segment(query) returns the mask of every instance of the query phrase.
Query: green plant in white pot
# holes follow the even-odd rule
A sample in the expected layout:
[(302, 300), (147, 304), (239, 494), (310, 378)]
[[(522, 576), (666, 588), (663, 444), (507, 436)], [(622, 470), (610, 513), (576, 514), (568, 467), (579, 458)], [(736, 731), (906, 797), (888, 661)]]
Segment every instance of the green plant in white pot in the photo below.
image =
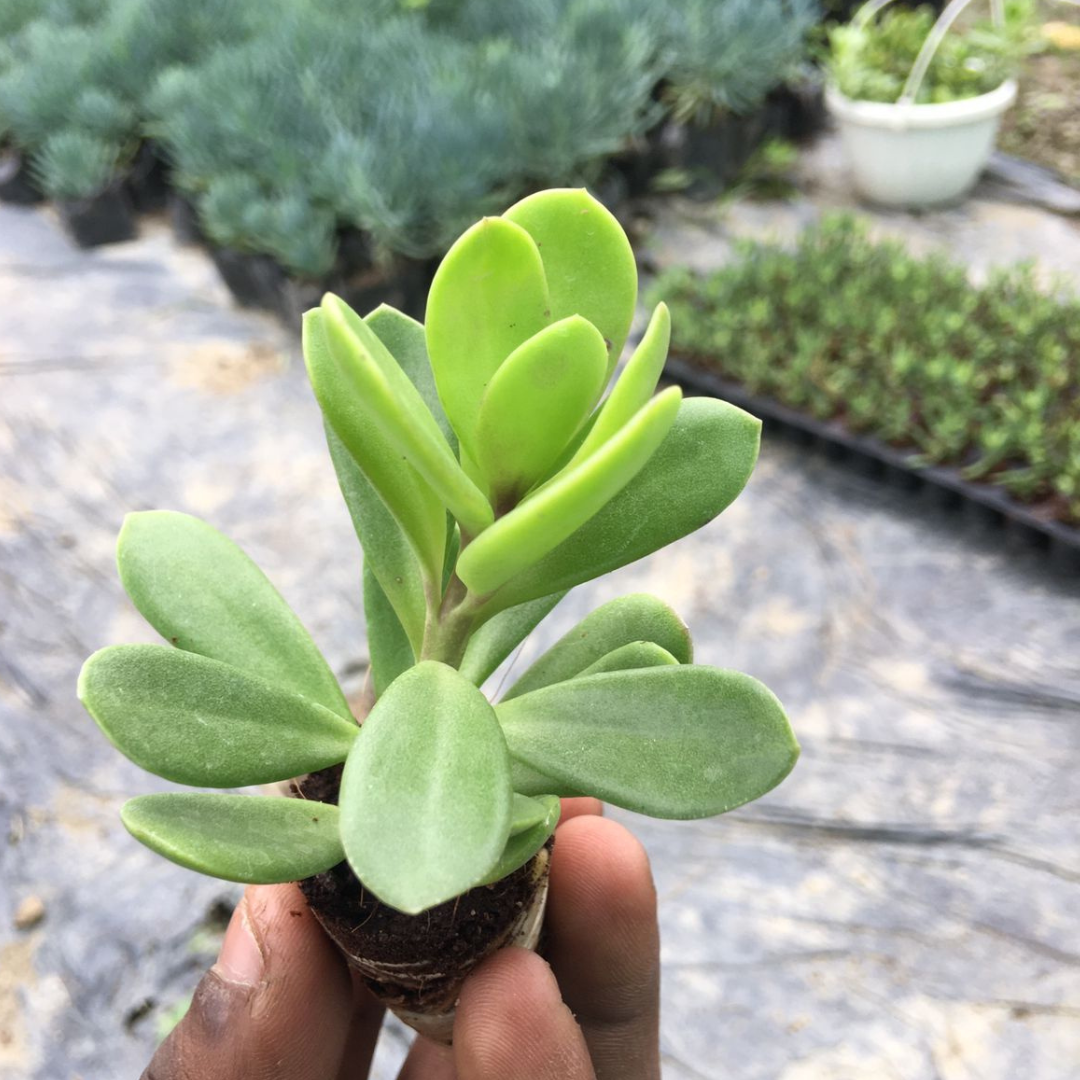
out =
[(829, 36), (827, 104), (837, 122), (858, 191), (870, 200), (884, 205), (917, 208), (954, 202), (972, 187), (993, 149), (1000, 118), (1016, 97), (1015, 71), (1037, 42), (1033, 0), (991, 0), (991, 16), (959, 31), (953, 27), (972, 0), (952, 0), (938, 18), (929, 7), (891, 11), (874, 20), (892, 0), (873, 0), (861, 8), (849, 25), (832, 28)]
[(540, 192), (465, 232), (433, 279), (424, 326), (385, 306), (362, 318), (331, 294), (304, 318), (304, 351), (338, 477), (364, 551), (364, 598), (372, 676), (370, 712), (355, 719), (330, 669), (303, 627), (253, 562), (208, 524), (173, 511), (131, 514), (121, 532), (118, 557), (123, 586), (168, 645), (117, 645), (92, 655), (80, 675), (79, 696), (111, 741), (137, 764), (171, 781), (203, 788), (231, 788), (292, 780), (295, 797), (180, 792), (139, 796), (124, 806), (123, 821), (138, 839), (175, 862), (227, 879), (254, 883), (299, 880), (317, 916), (369, 984), (419, 1031), (448, 1039), (460, 983), (483, 957), (507, 942), (535, 945), (542, 916), (550, 845), (561, 797), (588, 794), (652, 816), (689, 819), (721, 813), (763, 795), (789, 774), (799, 751), (780, 704), (764, 686), (744, 674), (693, 664), (688, 628), (660, 599), (632, 595), (600, 606), (543, 655), (493, 704), (479, 688), (570, 588), (657, 550), (713, 520), (742, 490), (757, 457), (760, 422), (726, 403), (655, 390), (669, 342), (668, 310), (660, 305), (628, 363), (602, 400), (628, 333), (636, 301), (636, 267), (627, 239), (612, 215), (583, 190)]

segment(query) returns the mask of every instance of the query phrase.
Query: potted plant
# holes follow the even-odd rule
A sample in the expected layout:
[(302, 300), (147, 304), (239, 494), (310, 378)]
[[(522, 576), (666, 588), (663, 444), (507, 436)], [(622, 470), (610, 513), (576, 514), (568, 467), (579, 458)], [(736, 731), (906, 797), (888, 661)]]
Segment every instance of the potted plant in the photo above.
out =
[(46, 194), (56, 201), (59, 214), (69, 234), (80, 247), (86, 248), (129, 240), (135, 236), (136, 226), (131, 204), (117, 169), (120, 147), (100, 137), (80, 130), (62, 130), (46, 140), (35, 163), (39, 173), (41, 185)]
[(123, 586), (168, 645), (116, 645), (93, 654), (79, 676), (79, 697), (112, 742), (134, 762), (168, 780), (206, 788), (231, 788), (290, 780), (297, 798), (182, 792), (137, 796), (121, 810), (125, 825), (143, 843), (180, 864), (233, 881), (300, 881), (314, 912), (373, 990), (419, 1031), (449, 1041), (460, 983), (480, 960), (508, 941), (535, 945), (544, 907), (548, 859), (561, 796), (588, 794), (658, 818), (693, 818), (722, 813), (765, 794), (791, 771), (799, 750), (779, 702), (764, 686), (744, 674), (693, 664), (689, 630), (664, 602), (646, 595), (624, 597), (599, 607), (541, 657), (493, 705), (479, 687), (571, 587), (656, 551), (710, 521), (740, 493), (757, 457), (760, 423), (717, 399), (683, 400), (675, 387), (653, 396), (670, 340), (667, 310), (662, 304), (605, 401), (599, 401), (629, 332), (638, 287), (633, 253), (617, 220), (584, 190), (543, 191), (472, 227), (455, 243), (434, 276), (423, 325), (384, 305), (362, 319), (333, 294), (304, 316), (304, 357), (326, 424), (329, 449), (364, 552), (363, 589), (370, 655), (370, 710), (355, 719), (329, 667), (296, 617), (251, 560), (209, 525), (179, 512), (130, 514), (119, 536), (118, 561)]
[(948, 33), (971, 0), (952, 0), (938, 18), (930, 7), (888, 12), (876, 23), (871, 20), (893, 0), (870, 0), (847, 26), (833, 27), (829, 33), (827, 105), (837, 121), (858, 191), (881, 205), (918, 208), (955, 202), (972, 187), (993, 149), (1000, 118), (1016, 97), (1015, 73), (1021, 59), (1034, 47), (1032, 0), (992, 0), (992, 19), (977, 22), (962, 33)]

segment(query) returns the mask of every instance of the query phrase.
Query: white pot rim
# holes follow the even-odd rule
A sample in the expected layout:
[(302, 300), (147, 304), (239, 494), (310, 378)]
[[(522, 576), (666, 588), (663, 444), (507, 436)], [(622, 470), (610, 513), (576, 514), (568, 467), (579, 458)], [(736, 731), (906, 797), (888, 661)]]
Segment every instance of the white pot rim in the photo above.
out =
[(844, 95), (831, 83), (826, 88), (826, 101), (831, 112), (842, 121), (870, 127), (900, 130), (946, 128), (993, 118), (1005, 111), (1015, 99), (1017, 92), (1016, 80), (1010, 79), (986, 94), (951, 102), (934, 104), (905, 104), (874, 102), (850, 99)]

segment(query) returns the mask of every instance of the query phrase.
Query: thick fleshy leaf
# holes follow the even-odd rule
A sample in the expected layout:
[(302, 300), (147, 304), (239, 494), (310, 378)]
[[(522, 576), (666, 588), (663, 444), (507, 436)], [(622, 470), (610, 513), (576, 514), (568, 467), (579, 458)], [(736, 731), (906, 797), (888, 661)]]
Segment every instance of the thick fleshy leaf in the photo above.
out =
[(489, 620), (471, 635), (459, 670), (462, 675), (479, 687), (554, 608), (567, 593), (561, 592), (540, 598), (502, 612)]
[(427, 351), (425, 330), (422, 324), (389, 305), (382, 304), (364, 317), (363, 321), (380, 339), (416, 388), (453, 452), (457, 452), (457, 438), (441, 404)]
[(239, 787), (288, 779), (344, 760), (359, 730), (356, 724), (310, 700), (217, 660), (159, 645), (117, 645), (97, 651), (84, 664), (78, 680), (78, 697), (110, 740), (127, 757), (145, 769), (174, 782), (207, 787)]
[(528, 570), (515, 577), (488, 602), (482, 614), (488, 615), (561, 589), (568, 589), (643, 557), (699, 529), (720, 514), (744, 488), (758, 456), (761, 421), (734, 406), (715, 399), (702, 397), (684, 401), (668, 435), (652, 458), (631, 482), (577, 531)]
[(655, 310), (645, 333), (602, 406), (588, 435), (574, 455), (573, 463), (585, 459), (622, 428), (654, 394), (664, 367), (670, 341), (670, 318), (666, 304), (660, 303)]
[(402, 529), (429, 579), (436, 582), (440, 579), (446, 532), (446, 509), (430, 486), (404, 458), (372, 420), (367, 404), (359, 398), (350, 380), (341, 369), (328, 344), (323, 313), (317, 309), (306, 312), (303, 319), (303, 352), (310, 380), (324, 417)]
[(373, 571), (365, 562), (363, 574), (363, 601), (373, 688), (377, 699), (396, 678), (415, 663), (415, 652), (394, 610)]
[(491, 593), (549, 553), (598, 512), (639, 473), (663, 441), (677, 415), (682, 392), (673, 386), (651, 401), (607, 443), (586, 460), (554, 478), (503, 517), (465, 549), (458, 560), (457, 574), (471, 591), (481, 596)]
[(305, 800), (255, 796), (196, 793), (164, 793), (137, 797), (125, 803), (120, 816), (127, 830), (144, 845), (180, 865), (224, 880), (260, 884), (296, 881), (331, 868), (344, 859), (338, 824), (339, 812), (336, 806)]
[(586, 794), (573, 788), (565, 782), (543, 774), (527, 765), (517, 758), (511, 757), (511, 781), (513, 789), (517, 793), (539, 799), (547, 793), (559, 798), (577, 797)]
[(407, 459), (462, 525), (475, 535), (492, 522), (492, 510), (485, 496), (467, 476), (420, 393), (375, 332), (338, 297), (327, 293), (322, 302), (323, 324), (326, 341), (331, 352), (369, 416), (389, 442)]
[(428, 351), (443, 406), (466, 451), (475, 458), (474, 431), (483, 393), (493, 375), (510, 353), (551, 321), (549, 295), (540, 254), (531, 236), (521, 227), (501, 218), (486, 218), (466, 231), (454, 244), (437, 269), (429, 294), (425, 320)]
[(326, 423), (325, 430), (328, 447), (342, 493), (364, 554), (363, 566), (376, 578), (414, 650), (421, 647), (427, 612), (424, 573), (417, 555), (401, 527), (332, 427)]
[(585, 617), (531, 665), (505, 694), (504, 701), (578, 675), (610, 653), (632, 642), (646, 641), (655, 643), (674, 656), (678, 663), (689, 664), (692, 660), (692, 644), (688, 628), (674, 610), (651, 594), (639, 593), (617, 598), (602, 605)]
[(595, 325), (609, 344), (608, 375), (613, 370), (628, 336), (635, 309), (637, 293), (637, 264), (628, 238), (615, 217), (584, 189), (552, 189), (527, 196), (508, 210), (502, 217), (523, 227), (532, 237), (540, 251), (551, 300), (551, 317), (556, 320), (578, 313)]
[(531, 798), (515, 792), (512, 797), (509, 833), (511, 837), (527, 830), (549, 818), (551, 813), (550, 799), (557, 798), (551, 795), (548, 800)]
[[(551, 795), (541, 795), (536, 798), (524, 800), (534, 804), (540, 814), (539, 818), (527, 828), (512, 833), (497, 863), (484, 879), (484, 884), (496, 882), (524, 865), (546, 842), (558, 824), (561, 808), (559, 797)], [(515, 806), (518, 800), (526, 797), (515, 795)]]
[(669, 652), (660, 646), (650, 641), (640, 641), (629, 643), (603, 656), (584, 670), (580, 677), (607, 672), (676, 665), (680, 662)]
[(489, 702), (476, 687), (447, 665), (425, 660), (397, 679), (377, 702), (365, 722), (345, 765), (340, 796), (342, 837), (349, 862), (365, 887), (392, 907), (412, 915), (455, 896), (482, 880), (499, 858), (509, 836), (511, 793), (507, 747)]
[(493, 375), (482, 400), (476, 427), (476, 461), (488, 480), (495, 506), (508, 501), (511, 505), (550, 470), (596, 404), (605, 384), (607, 355), (603, 338), (593, 325), (580, 316), (572, 316), (543, 329), (512, 352)]
[(748, 675), (708, 667), (677, 665), (608, 673), (572, 679), (499, 704), (496, 710), (512, 754), (529, 766), (578, 790), (634, 811), (662, 818), (698, 818), (725, 812), (768, 793), (792, 770), (798, 755), (798, 745), (779, 702), (769, 690)]
[(167, 510), (127, 514), (117, 542), (117, 559), (122, 584), (139, 611), (162, 636), (178, 648), (230, 664), (260, 678), (282, 686), (351, 719), (351, 714), (335, 677), (305, 628), (263, 573), (239, 547), (208, 524), (190, 515)]

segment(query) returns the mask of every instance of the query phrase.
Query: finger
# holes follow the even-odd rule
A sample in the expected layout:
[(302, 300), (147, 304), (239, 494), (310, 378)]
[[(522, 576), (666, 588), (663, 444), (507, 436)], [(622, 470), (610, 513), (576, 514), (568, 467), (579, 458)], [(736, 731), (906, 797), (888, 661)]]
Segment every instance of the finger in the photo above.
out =
[(561, 799), (561, 809), (560, 824), (564, 823), (572, 818), (585, 815), (602, 816), (603, 812), (603, 805), (600, 800), (592, 797), (570, 797)]
[(558, 979), (565, 1002), (573, 1010), (585, 1036), (599, 1080), (659, 1080), (659, 944), (655, 889), (646, 853), (637, 839), (618, 823), (601, 818), (583, 816), (560, 827), (552, 861), (545, 953)]
[(415, 1040), (398, 1075), (398, 1080), (457, 1080), (453, 1057), (453, 1049), (433, 1042), (419, 1035)]
[(458, 1005), (453, 1048), (458, 1080), (595, 1080), (584, 1038), (568, 1007), (563, 1002), (554, 975), (546, 963), (536, 954), (519, 948), (506, 948), (482, 964), (466, 982)]
[(350, 972), (352, 979), (353, 1001), (353, 1014), (341, 1060), (341, 1065), (336, 1080), (367, 1080), (373, 1056), (386, 1009), (374, 996), (355, 972)]
[(198, 985), (189, 1012), (159, 1049), (143, 1075), (143, 1080), (324, 1080), (337, 1074), (353, 1011), (352, 988), (344, 960), (325, 937), (295, 885), (250, 887), (230, 920), (218, 961)]

